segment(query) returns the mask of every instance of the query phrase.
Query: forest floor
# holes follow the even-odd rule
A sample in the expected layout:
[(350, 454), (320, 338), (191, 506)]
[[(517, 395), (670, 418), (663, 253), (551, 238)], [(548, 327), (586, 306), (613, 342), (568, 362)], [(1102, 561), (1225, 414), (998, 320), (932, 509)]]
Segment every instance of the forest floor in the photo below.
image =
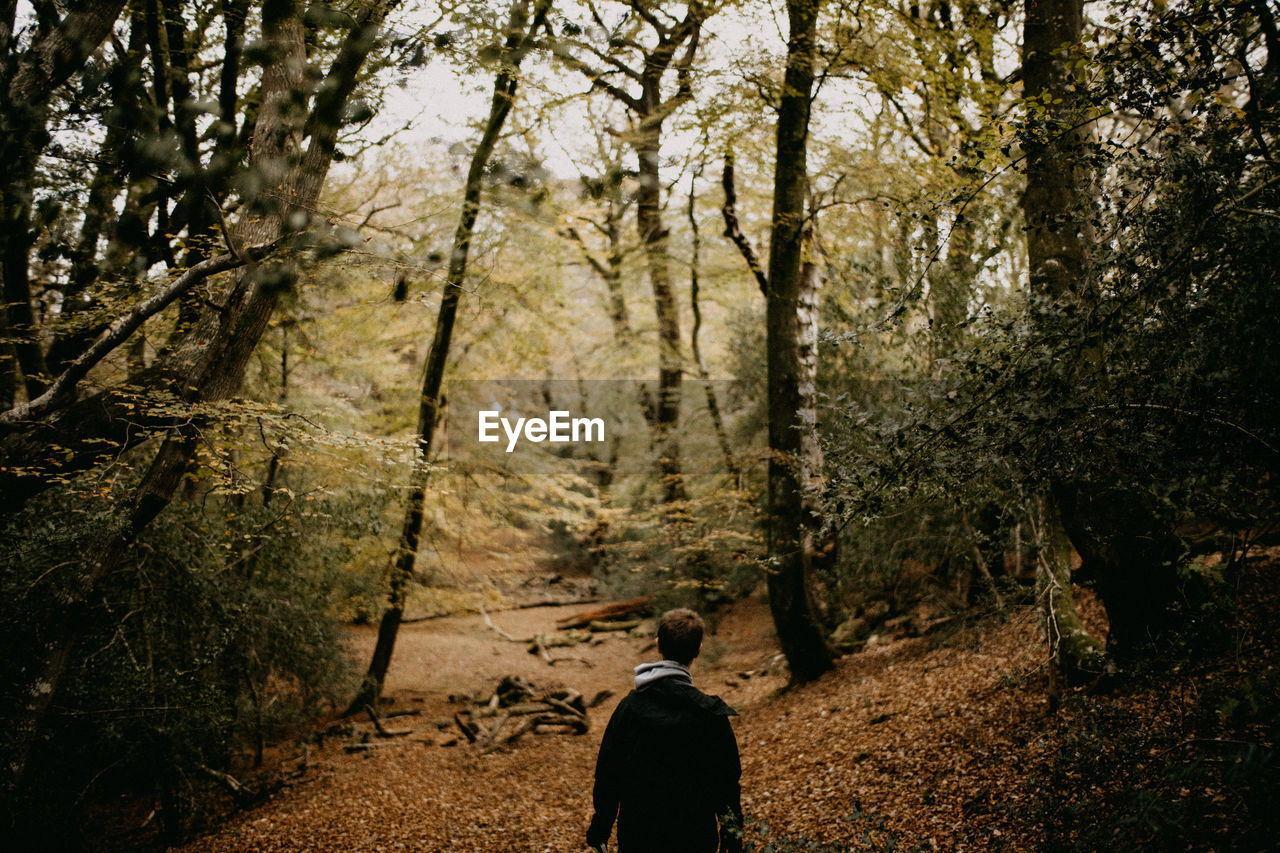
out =
[[(1046, 694), (1045, 651), (1030, 606), (1018, 606), (1006, 619), (952, 627), (925, 637), (878, 638), (814, 684), (789, 689), (765, 603), (753, 596), (719, 615), (693, 668), (696, 685), (720, 695), (741, 713), (734, 723), (743, 762), (743, 800), (753, 838), (773, 840), (778, 850), (993, 850), (1098, 849), (1106, 832), (1122, 847), (1160, 849), (1174, 836), (1193, 849), (1266, 849), (1265, 837), (1252, 847), (1248, 839), (1274, 790), (1274, 766), (1266, 784), (1232, 788), (1223, 773), (1190, 781), (1170, 770), (1187, 753), (1222, 757), (1220, 745), (1275, 737), (1252, 717), (1225, 717), (1215, 685), (1258, 681), (1261, 692), (1277, 681), (1274, 592), (1280, 572), (1280, 549), (1271, 549), (1250, 576), (1260, 593), (1229, 653), (1101, 693), (1073, 692), (1052, 710)], [(419, 713), (387, 719), (386, 725), (417, 730), (401, 738), (372, 739), (372, 722), (357, 719), (305, 748), (305, 771), (279, 794), (187, 846), (184, 851), (574, 851), (583, 849), (596, 751), (608, 716), (629, 688), (632, 666), (657, 657), (651, 638), (607, 633), (584, 645), (548, 649), (553, 665), (493, 628), (518, 638), (553, 631), (556, 620), (583, 607), (561, 606), (509, 610), (479, 615), (440, 618), (403, 627), (387, 684), (387, 709)], [(540, 688), (570, 687), (589, 698), (607, 689), (614, 695), (590, 711), (588, 734), (530, 734), (488, 755), (440, 726), (472, 696), (486, 697), (506, 675), (519, 675)], [(1080, 605), (1091, 628), (1104, 632), (1102, 610), (1086, 592)], [(360, 629), (353, 650), (363, 659), (372, 647), (373, 630)], [(1124, 809), (1136, 810), (1147, 823), (1120, 826)], [(363, 740), (387, 745), (352, 753), (345, 748)], [(1148, 799), (1175, 811), (1168, 819)]]

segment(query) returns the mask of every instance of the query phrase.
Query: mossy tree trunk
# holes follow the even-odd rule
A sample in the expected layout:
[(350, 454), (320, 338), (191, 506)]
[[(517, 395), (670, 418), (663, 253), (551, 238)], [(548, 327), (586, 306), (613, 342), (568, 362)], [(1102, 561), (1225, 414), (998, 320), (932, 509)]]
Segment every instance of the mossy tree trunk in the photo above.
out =
[[(1025, 7), (1023, 55), (1024, 96), (1028, 104), (1028, 120), (1023, 142), (1028, 170), (1022, 205), (1026, 222), (1031, 309), (1038, 327), (1079, 315), (1091, 302), (1088, 287), (1089, 226), (1087, 197), (1088, 175), (1084, 167), (1084, 146), (1089, 135), (1070, 60), (1072, 51), (1080, 40), (1083, 23), (1083, 0), (1027, 0)], [(1041, 549), (1036, 585), (1056, 674), (1074, 681), (1099, 668), (1100, 644), (1085, 633), (1074, 607), (1069, 555), (1057, 504), (1062, 483), (1054, 483), (1042, 501), (1039, 535)]]
[(824, 556), (816, 538), (820, 521), (814, 513), (812, 488), (821, 471), (814, 469), (816, 442), (813, 373), (816, 353), (814, 276), (805, 254), (807, 247), (807, 142), (815, 76), (817, 22), (821, 7), (821, 0), (791, 0), (787, 5), (789, 24), (788, 57), (778, 117), (773, 214), (766, 289), (768, 419), (770, 458), (768, 469), (768, 547), (770, 564), (767, 579), (772, 617), (794, 681), (811, 681), (832, 667), (833, 661), (821, 624), (815, 595), (817, 562)]

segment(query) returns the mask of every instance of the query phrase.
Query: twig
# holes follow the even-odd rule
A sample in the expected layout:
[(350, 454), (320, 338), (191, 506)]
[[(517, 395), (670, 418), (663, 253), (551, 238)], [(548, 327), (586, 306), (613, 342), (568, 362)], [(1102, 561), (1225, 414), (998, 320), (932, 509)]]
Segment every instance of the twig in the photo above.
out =
[(370, 705), (366, 705), (364, 709), (367, 714), (374, 724), (377, 734), (381, 737), (387, 738), (398, 737), (412, 734), (413, 730), (409, 729), (401, 730), (390, 730), (385, 727), (381, 720)]
[(479, 609), (486, 626), (505, 639), (511, 642), (526, 644), (531, 642), (534, 638), (531, 637), (522, 639), (513, 636), (495, 624), (491, 619), (484, 607), (480, 605)]

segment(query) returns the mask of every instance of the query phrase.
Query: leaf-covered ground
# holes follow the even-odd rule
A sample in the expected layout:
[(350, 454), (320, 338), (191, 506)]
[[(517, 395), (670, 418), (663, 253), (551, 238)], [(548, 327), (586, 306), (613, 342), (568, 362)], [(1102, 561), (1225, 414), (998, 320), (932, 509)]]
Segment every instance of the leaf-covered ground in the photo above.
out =
[[(780, 849), (878, 850), (1269, 849), (1275, 833), (1277, 687), (1275, 586), (1277, 553), (1246, 574), (1240, 613), (1220, 627), (1224, 641), (1214, 653), (1154, 672), (1134, 674), (1105, 691), (1071, 693), (1052, 711), (1044, 691), (1044, 648), (1029, 607), (1018, 609), (1006, 621), (958, 629), (945, 636), (884, 639), (840, 660), (835, 671), (816, 683), (787, 691), (766, 608), (758, 599), (742, 602), (720, 620), (694, 669), (696, 682), (741, 710), (735, 725), (743, 760), (744, 805), (761, 848), (770, 840)], [(573, 851), (582, 849), (595, 753), (608, 715), (629, 686), (631, 666), (656, 654), (645, 637), (607, 636), (590, 645), (550, 649), (553, 665), (503, 637), (478, 615), (442, 619), (404, 627), (390, 679), (391, 708), (422, 712), (387, 721), (416, 733), (389, 741), (371, 737), (371, 724), (361, 720), (308, 747), (305, 772), (275, 797), (184, 848), (188, 851)], [(485, 694), (510, 673), (542, 687), (569, 686), (589, 697), (606, 688), (616, 694), (593, 711), (588, 735), (526, 735), (508, 748), (487, 755), (435, 726), (469, 695)], [(569, 609), (547, 607), (490, 614), (493, 624), (515, 638), (549, 631)], [(1086, 618), (1101, 631), (1100, 607), (1083, 595)], [(350, 754), (344, 748), (363, 739), (392, 744)], [(363, 655), (372, 634), (356, 638)]]

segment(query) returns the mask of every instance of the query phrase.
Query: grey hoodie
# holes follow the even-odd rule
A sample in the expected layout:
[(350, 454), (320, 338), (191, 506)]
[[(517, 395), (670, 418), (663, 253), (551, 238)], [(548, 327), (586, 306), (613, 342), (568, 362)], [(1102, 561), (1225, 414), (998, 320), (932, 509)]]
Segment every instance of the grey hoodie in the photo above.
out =
[(635, 667), (635, 688), (639, 689), (660, 679), (671, 678), (681, 683), (692, 685), (693, 681), (690, 671), (686, 666), (670, 660), (663, 660), (658, 662), (645, 663)]

